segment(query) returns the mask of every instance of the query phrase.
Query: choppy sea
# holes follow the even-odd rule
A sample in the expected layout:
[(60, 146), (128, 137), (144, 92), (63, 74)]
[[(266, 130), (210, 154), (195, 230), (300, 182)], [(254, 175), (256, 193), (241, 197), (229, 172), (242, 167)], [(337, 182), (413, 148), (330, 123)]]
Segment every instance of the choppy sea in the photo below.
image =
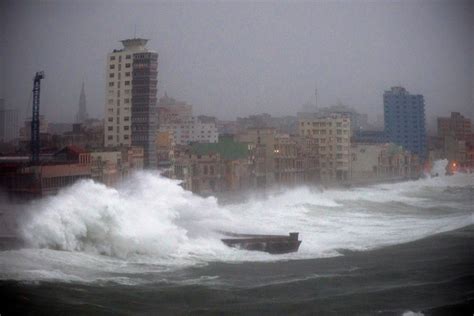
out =
[[(22, 246), (3, 248), (0, 252), (0, 314), (150, 314), (219, 315), (223, 314), (266, 315), (474, 315), (474, 174), (456, 174), (400, 183), (382, 184), (359, 188), (327, 189), (302, 187), (269, 191), (226, 204), (213, 197), (203, 198), (183, 190), (176, 181), (166, 179), (155, 173), (138, 173), (118, 188), (109, 188), (91, 181), (82, 181), (62, 191), (56, 196), (34, 201), (13, 210), (3, 220), (14, 218), (14, 222), (0, 227), (11, 227), (23, 242)], [(220, 242), (220, 231), (279, 234), (297, 231), (303, 241), (297, 253), (275, 255), (229, 248)], [(5, 203), (1, 209), (9, 210)]]

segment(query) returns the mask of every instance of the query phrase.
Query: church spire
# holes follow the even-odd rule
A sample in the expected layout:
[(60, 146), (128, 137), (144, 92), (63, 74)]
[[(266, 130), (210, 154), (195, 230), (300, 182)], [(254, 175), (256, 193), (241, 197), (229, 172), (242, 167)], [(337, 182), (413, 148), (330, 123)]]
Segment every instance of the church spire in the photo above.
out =
[(76, 115), (76, 123), (84, 123), (84, 121), (88, 119), (88, 115), (86, 107), (86, 98), (85, 93), (84, 82), (82, 82), (82, 86), (79, 101), (79, 107), (78, 111)]

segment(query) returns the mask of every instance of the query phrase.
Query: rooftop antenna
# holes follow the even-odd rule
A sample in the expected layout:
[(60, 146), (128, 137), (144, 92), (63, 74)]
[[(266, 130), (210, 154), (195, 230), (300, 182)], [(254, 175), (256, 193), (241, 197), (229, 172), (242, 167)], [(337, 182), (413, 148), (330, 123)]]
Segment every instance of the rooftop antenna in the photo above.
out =
[(317, 110), (318, 106), (318, 101), (317, 103), (318, 99), (317, 101), (318, 97), (317, 88), (315, 85), (315, 92), (314, 90), (315, 96), (315, 107)]

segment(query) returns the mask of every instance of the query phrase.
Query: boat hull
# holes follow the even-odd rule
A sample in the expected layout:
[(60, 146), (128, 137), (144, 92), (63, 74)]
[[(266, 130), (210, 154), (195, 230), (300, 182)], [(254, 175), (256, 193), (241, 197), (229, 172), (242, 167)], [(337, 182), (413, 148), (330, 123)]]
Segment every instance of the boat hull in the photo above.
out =
[(266, 252), (272, 254), (282, 254), (286, 253), (297, 252), (302, 241), (298, 240), (298, 233), (290, 233), (289, 236), (281, 235), (256, 235), (244, 234), (226, 233), (226, 235), (235, 238), (225, 238), (220, 240), (227, 246), (245, 250)]

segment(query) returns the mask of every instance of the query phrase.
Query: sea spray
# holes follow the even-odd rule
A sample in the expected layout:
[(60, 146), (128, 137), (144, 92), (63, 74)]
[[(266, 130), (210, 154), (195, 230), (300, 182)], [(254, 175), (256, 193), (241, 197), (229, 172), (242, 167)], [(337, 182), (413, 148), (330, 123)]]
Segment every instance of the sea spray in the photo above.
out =
[(141, 172), (135, 175), (118, 189), (109, 188), (90, 180), (79, 182), (55, 196), (45, 199), (31, 213), (31, 217), (22, 228), (23, 235), (28, 243), (34, 247), (73, 251), (87, 251), (125, 258), (134, 254), (150, 254), (160, 256), (166, 256), (175, 251), (192, 236), (197, 237), (211, 233), (213, 226), (220, 218), (225, 216), (224, 211), (218, 207), (215, 198), (201, 198), (182, 189), (176, 182), (152, 173)]
[(442, 176), (446, 175), (446, 170), (448, 163), (449, 163), (447, 159), (441, 159), (443, 160), (438, 160), (433, 163), (433, 165), (432, 170), (431, 170), (429, 175), (433, 177)]

